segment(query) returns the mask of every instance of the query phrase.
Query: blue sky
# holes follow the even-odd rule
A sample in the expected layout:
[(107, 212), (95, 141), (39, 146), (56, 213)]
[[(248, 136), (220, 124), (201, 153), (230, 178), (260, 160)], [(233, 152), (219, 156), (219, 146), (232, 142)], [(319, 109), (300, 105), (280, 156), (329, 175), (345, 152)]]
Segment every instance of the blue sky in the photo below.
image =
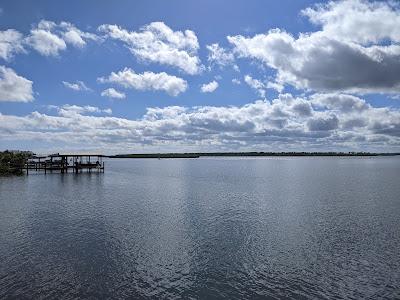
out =
[(400, 45), (400, 16), (399, 7), (392, 2), (351, 1), (334, 2), (296, 1), (79, 1), (58, 2), (50, 1), (9, 1), (0, 4), (0, 86), (0, 121), (1, 149), (30, 149), (43, 152), (57, 150), (73, 151), (98, 150), (105, 152), (121, 152), (245, 150), (272, 151), (298, 150), (348, 150), (395, 151), (399, 149), (400, 123)]

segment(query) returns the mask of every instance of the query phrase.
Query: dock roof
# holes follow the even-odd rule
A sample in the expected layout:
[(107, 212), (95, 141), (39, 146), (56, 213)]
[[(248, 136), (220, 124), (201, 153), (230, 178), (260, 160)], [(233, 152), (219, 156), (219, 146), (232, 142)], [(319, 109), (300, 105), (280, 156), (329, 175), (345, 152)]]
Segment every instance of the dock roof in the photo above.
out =
[(58, 154), (52, 154), (47, 157), (90, 157), (107, 157), (106, 155), (98, 154), (60, 154), (56, 153)]

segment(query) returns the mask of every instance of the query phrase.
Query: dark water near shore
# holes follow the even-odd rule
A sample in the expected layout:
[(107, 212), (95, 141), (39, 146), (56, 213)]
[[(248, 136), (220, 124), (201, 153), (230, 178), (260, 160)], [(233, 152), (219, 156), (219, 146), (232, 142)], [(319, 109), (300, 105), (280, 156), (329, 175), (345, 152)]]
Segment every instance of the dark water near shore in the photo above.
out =
[(400, 157), (350, 158), (299, 157), (295, 158), (259, 158), (148, 160), (107, 160), (105, 174), (53, 174), (0, 178), (0, 299), (150, 298), (251, 299), (257, 298), (300, 299), (391, 299), (400, 298)]

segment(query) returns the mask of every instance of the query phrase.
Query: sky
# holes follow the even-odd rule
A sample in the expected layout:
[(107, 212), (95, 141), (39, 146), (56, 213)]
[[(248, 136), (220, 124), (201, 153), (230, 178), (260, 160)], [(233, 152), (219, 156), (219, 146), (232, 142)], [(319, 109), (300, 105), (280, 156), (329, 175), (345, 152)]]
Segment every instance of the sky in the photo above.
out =
[(400, 4), (396, 1), (369, 1), (359, 0), (337, 1), (224, 1), (220, 0), (192, 1), (14, 1), (0, 1), (0, 150), (11, 149), (30, 150), (40, 153), (93, 151), (104, 153), (242, 151), (357, 151), (400, 152)]

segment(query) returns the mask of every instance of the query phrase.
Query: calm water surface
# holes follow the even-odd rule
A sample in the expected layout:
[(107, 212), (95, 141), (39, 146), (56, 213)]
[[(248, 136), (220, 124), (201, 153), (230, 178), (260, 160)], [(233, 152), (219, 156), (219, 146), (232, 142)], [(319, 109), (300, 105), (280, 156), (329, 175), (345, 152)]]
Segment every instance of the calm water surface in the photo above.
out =
[(21, 177), (0, 178), (0, 299), (73, 299), (126, 298), (269, 299), (400, 299), (400, 157), (358, 158), (304, 158), (293, 158), (214, 159), (116, 160), (107, 161), (105, 174), (44, 174)]

